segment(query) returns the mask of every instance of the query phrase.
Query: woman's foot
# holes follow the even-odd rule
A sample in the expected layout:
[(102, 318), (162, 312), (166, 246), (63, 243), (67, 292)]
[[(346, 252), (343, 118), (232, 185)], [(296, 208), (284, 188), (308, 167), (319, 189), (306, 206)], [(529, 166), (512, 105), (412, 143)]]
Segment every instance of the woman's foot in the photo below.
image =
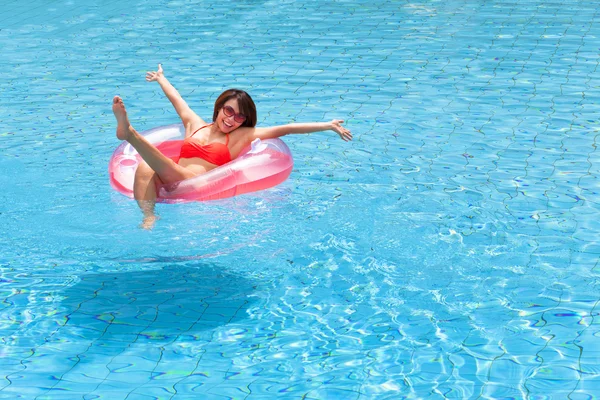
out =
[[(137, 200), (137, 201), (140, 208), (144, 216), (143, 220), (140, 227), (147, 230), (151, 230), (154, 226), (158, 218), (155, 213), (155, 200)], [(154, 184), (152, 180), (151, 184)]]
[(151, 216), (145, 216), (140, 226), (142, 228), (148, 230), (152, 230), (152, 229), (158, 219), (158, 217), (153, 215)]
[(135, 132), (128, 119), (127, 113), (122, 99), (118, 96), (115, 96), (113, 100), (112, 109), (118, 123), (116, 133), (117, 138), (121, 140), (128, 140), (131, 134)]

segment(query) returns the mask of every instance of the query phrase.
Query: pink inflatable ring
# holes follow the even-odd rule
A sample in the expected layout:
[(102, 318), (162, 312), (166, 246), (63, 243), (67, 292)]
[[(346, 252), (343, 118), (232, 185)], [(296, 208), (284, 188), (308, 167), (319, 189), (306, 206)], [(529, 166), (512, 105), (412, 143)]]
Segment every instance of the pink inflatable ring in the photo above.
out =
[[(293, 160), (289, 149), (285, 143), (279, 139), (270, 139), (264, 140), (256, 139), (253, 143), (241, 152), (237, 158), (204, 174), (169, 185), (164, 185), (157, 188), (158, 200), (156, 201), (170, 203), (213, 200), (231, 197), (242, 194), (266, 189), (277, 185), (286, 180), (293, 168)], [(111, 187), (128, 197), (133, 198), (133, 185), (135, 172), (142, 158), (128, 142), (123, 142), (115, 150), (109, 162), (109, 172)], [(177, 160), (185, 137), (184, 125), (178, 124), (154, 128), (141, 133), (164, 154), (171, 159)]]

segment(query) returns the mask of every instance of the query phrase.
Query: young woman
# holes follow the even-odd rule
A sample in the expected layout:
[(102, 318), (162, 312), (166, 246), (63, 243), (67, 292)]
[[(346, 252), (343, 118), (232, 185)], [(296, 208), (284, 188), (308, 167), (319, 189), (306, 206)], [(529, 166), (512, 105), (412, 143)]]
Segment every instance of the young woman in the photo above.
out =
[(256, 138), (264, 139), (275, 138), (290, 134), (300, 134), (331, 130), (335, 132), (346, 142), (352, 139), (351, 131), (342, 126), (343, 120), (320, 123), (296, 123), (278, 126), (261, 128), (255, 127), (257, 120), (256, 107), (250, 96), (242, 90), (230, 89), (222, 93), (215, 102), (212, 123), (207, 123), (192, 110), (166, 78), (160, 63), (157, 71), (147, 72), (146, 80), (150, 82), (157, 81), (186, 127), (185, 139), (178, 162), (166, 157), (133, 128), (129, 121), (123, 101), (119, 96), (114, 97), (112, 108), (117, 120), (116, 138), (127, 141), (136, 149), (144, 161), (139, 166), (135, 174), (134, 187), (134, 196), (144, 215), (142, 227), (151, 230), (157, 218), (154, 212), (154, 208), (157, 195), (157, 186), (172, 183), (194, 177), (226, 163), (236, 158), (240, 152)]

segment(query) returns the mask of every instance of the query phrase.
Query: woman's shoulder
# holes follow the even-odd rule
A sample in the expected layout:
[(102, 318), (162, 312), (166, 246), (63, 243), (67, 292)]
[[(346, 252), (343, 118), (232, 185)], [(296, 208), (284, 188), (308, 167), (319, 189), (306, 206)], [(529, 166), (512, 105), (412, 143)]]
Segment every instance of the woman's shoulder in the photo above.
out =
[(249, 145), (254, 140), (255, 136), (256, 128), (254, 127), (240, 127), (231, 133), (230, 138), (230, 142), (233, 146), (242, 148)]
[(258, 128), (254, 127), (240, 127), (235, 130), (235, 136), (236, 136), (241, 140), (251, 140), (255, 133)]
[(203, 119), (199, 118), (192, 121), (189, 121), (187, 125), (184, 127), (186, 128), (186, 132), (185, 136), (186, 138), (196, 134), (199, 131), (206, 128), (211, 126), (213, 124), (205, 122)]

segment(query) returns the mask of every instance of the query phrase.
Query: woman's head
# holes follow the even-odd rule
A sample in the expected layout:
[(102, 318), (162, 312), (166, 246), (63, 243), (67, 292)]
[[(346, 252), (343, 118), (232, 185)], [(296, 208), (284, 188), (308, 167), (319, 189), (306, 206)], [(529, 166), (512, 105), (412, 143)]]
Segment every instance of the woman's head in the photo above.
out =
[[(228, 89), (219, 96), (215, 102), (213, 117), (213, 121), (218, 124), (222, 131), (231, 131), (241, 126), (248, 127), (254, 127), (257, 122), (257, 116), (256, 107), (252, 99), (249, 94), (242, 90), (234, 89)], [(241, 118), (244, 120), (240, 122)]]

